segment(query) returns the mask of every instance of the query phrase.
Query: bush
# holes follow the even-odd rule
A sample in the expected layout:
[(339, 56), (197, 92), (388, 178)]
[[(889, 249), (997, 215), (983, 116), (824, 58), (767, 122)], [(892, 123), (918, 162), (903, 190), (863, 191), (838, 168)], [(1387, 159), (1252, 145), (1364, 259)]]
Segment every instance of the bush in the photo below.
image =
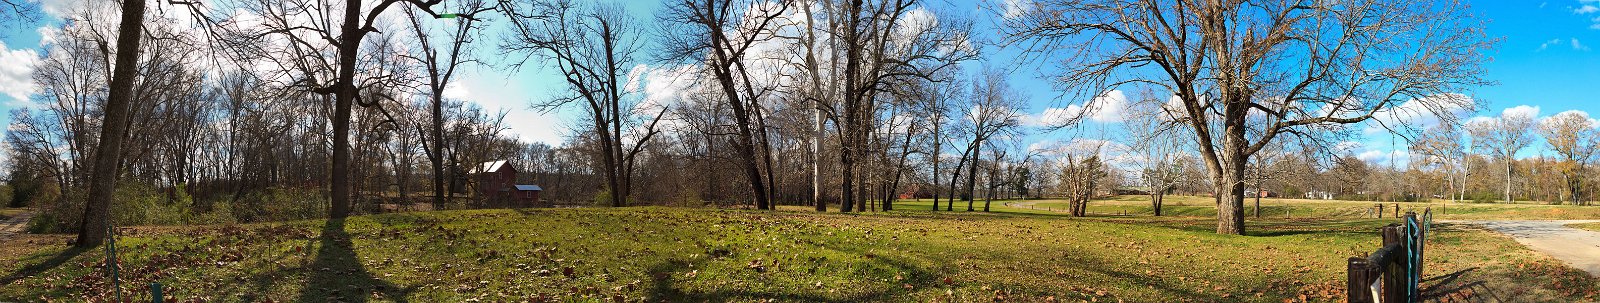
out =
[(13, 191), (11, 186), (9, 185), (0, 184), (0, 201), (4, 201), (7, 207), (22, 207), (21, 203), (13, 198)]
[(609, 190), (600, 190), (596, 192), (596, 193), (592, 201), (592, 206), (596, 206), (601, 207), (606, 206), (610, 206), (611, 200), (611, 196)]
[(181, 203), (148, 185), (135, 183), (118, 186), (113, 197), (112, 218), (115, 225), (119, 226), (142, 225), (175, 225), (189, 223), (184, 219), (189, 218), (189, 207), (191, 203), (186, 202)]
[(264, 190), (250, 193), (238, 200), (232, 201), (230, 213), (237, 222), (251, 222), (297, 220), (312, 219), (325, 217), (328, 207), (326, 198), (319, 190), (313, 189), (282, 187), (272, 187)]

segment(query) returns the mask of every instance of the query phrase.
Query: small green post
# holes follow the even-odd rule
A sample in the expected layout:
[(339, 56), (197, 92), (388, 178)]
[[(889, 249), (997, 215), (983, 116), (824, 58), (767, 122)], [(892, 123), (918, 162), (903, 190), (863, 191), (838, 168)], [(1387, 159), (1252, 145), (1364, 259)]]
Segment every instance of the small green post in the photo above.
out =
[(157, 282), (153, 282), (150, 284), (151, 292), (151, 302), (156, 303), (162, 303), (163, 301), (162, 285)]

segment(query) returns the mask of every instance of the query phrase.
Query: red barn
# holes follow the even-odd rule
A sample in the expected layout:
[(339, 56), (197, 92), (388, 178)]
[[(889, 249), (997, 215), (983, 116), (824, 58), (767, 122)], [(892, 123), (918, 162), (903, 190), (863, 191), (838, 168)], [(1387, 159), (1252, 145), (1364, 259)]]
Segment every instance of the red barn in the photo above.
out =
[(542, 188), (536, 185), (514, 185), (515, 189), (516, 189), (515, 198), (519, 205), (530, 206), (539, 205), (540, 201), (539, 195), (542, 190)]
[(502, 160), (481, 163), (470, 172), (474, 179), (478, 196), (486, 205), (497, 206), (528, 207), (537, 206), (540, 201), (539, 194), (542, 190), (538, 185), (516, 185), (517, 170), (510, 162)]

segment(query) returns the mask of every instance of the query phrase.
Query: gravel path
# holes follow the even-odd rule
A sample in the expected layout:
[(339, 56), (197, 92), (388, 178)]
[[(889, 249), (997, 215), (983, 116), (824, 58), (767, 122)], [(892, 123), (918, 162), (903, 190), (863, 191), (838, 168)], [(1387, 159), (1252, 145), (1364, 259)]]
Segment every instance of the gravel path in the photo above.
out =
[(1563, 225), (1578, 223), (1600, 222), (1600, 220), (1528, 220), (1524, 221), (1475, 221), (1467, 223), (1477, 224), (1512, 237), (1525, 246), (1563, 261), (1576, 268), (1587, 272), (1595, 276), (1600, 276), (1600, 232), (1591, 231), (1568, 227)]
[(28, 223), (33, 216), (33, 212), (26, 212), (10, 218), (0, 223), (0, 240), (4, 240), (8, 239), (15, 234), (22, 233), (26, 228)]

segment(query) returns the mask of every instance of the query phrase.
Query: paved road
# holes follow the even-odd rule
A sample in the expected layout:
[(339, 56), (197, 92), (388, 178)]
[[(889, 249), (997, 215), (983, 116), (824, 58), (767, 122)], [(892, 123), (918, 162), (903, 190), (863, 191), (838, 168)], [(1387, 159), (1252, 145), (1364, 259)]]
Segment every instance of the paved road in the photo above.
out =
[(1600, 232), (1571, 228), (1563, 225), (1577, 223), (1600, 222), (1600, 220), (1528, 220), (1526, 221), (1477, 221), (1471, 222), (1510, 236), (1529, 248), (1536, 250), (1568, 263), (1575, 268), (1586, 271), (1595, 276), (1600, 276)]
[(8, 239), (15, 234), (22, 233), (26, 228), (29, 221), (34, 214), (31, 212), (27, 212), (8, 219), (0, 223), (0, 240), (4, 240)]

